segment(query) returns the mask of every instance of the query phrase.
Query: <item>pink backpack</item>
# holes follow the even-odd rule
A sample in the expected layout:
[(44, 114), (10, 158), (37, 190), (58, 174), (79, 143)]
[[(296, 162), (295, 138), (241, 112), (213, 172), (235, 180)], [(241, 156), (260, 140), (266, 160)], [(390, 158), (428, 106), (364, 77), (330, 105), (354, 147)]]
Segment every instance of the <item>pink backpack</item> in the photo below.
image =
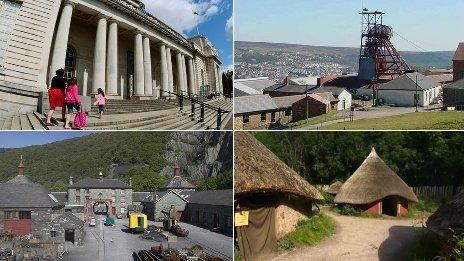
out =
[(87, 117), (86, 113), (81, 110), (77, 112), (74, 119), (74, 128), (78, 128), (81, 129), (85, 127), (87, 127)]

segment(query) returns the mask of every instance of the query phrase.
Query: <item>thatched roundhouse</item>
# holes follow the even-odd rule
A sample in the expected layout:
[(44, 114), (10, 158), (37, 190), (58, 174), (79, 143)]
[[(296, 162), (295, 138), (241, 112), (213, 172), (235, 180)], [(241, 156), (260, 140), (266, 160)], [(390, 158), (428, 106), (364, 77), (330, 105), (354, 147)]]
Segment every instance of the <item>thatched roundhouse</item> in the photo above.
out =
[(335, 181), (337, 182), (332, 183), (329, 187), (327, 191), (330, 194), (334, 195), (338, 194), (338, 193), (340, 190), (343, 184), (343, 183), (339, 181)]
[(432, 215), (428, 219), (426, 223), (428, 228), (440, 235), (446, 237), (452, 234), (460, 235), (464, 235), (464, 192), (457, 195), (449, 202), (443, 205)]
[(407, 214), (409, 202), (419, 202), (412, 189), (378, 156), (373, 147), (371, 152), (361, 165), (348, 180), (344, 183), (339, 192), (333, 201), (338, 204), (347, 204), (354, 205), (369, 213), (376, 214), (385, 214), (393, 216), (401, 216)]
[(302, 177), (283, 162), (250, 134), (238, 131), (235, 135), (235, 178), (234, 182), (236, 206), (236, 212), (248, 212), (248, 225), (236, 227), (237, 240), (242, 256), (245, 260), (255, 260), (268, 254), (277, 251), (277, 239), (294, 230), (296, 224), (299, 220), (310, 217), (312, 213), (312, 206), (314, 201), (323, 199), (322, 195)]

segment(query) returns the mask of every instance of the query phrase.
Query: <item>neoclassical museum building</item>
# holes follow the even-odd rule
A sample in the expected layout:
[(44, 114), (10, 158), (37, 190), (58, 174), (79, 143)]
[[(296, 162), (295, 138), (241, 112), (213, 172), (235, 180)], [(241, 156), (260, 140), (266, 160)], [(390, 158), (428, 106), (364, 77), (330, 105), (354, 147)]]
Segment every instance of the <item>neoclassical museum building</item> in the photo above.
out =
[(66, 77), (77, 77), (79, 86), (79, 95), (92, 97), (100, 87), (105, 91), (109, 99), (120, 100), (142, 100), (163, 98), (168, 95), (167, 91), (177, 93), (205, 95), (222, 93), (222, 85), (219, 56), (217, 51), (206, 37), (199, 35), (188, 39), (146, 11), (142, 2), (137, 0), (0, 0), (0, 116), (9, 116), (38, 110), (44, 101), (48, 85), (57, 69), (64, 68)]

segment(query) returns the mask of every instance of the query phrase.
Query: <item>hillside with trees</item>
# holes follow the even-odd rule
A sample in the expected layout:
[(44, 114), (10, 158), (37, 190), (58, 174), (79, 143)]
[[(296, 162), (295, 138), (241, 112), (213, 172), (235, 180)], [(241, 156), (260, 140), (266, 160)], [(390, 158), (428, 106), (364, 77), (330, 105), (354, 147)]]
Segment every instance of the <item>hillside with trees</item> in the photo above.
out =
[(329, 184), (337, 180), (344, 181), (356, 170), (374, 147), (381, 158), (411, 186), (443, 185), (452, 186), (464, 185), (464, 134), (457, 132), (290, 132), (259, 132), (254, 135), (281, 159), (312, 184)]
[[(172, 163), (166, 153), (171, 150), (170, 145), (175, 138), (172, 132), (114, 132), (107, 133), (93, 134), (85, 137), (66, 140), (44, 145), (13, 149), (0, 149), (0, 182), (4, 182), (17, 174), (17, 167), (21, 155), (23, 155), (25, 166), (25, 174), (31, 180), (42, 184), (52, 191), (63, 191), (67, 189), (69, 177), (73, 177), (75, 181), (88, 177), (95, 178), (101, 170), (105, 177), (121, 179), (127, 183), (132, 176), (134, 191), (154, 191), (160, 188), (173, 174), (162, 169), (171, 169)], [(232, 177), (227, 173), (227, 169), (231, 169), (231, 164), (223, 162), (227, 155), (222, 158), (210, 158), (211, 165), (206, 165), (198, 159), (193, 160), (188, 156), (188, 152), (177, 152), (182, 160), (181, 165), (184, 170), (182, 174), (196, 184), (200, 184), (212, 180), (217, 182), (207, 187), (220, 188), (232, 188)], [(197, 169), (192, 178), (186, 167), (196, 164), (203, 165), (203, 175), (199, 175)], [(194, 147), (206, 147), (203, 141), (207, 139), (214, 134), (205, 134), (205, 136), (192, 135), (201, 142), (194, 143)], [(231, 138), (222, 140), (218, 147), (230, 147), (227, 143), (231, 142)], [(231, 179), (229, 183), (225, 182), (220, 178), (227, 178)], [(215, 171), (208, 170), (213, 166)], [(38, 138), (46, 133), (38, 134)], [(222, 187), (228, 183), (230, 187)], [(219, 170), (217, 165), (222, 166)]]

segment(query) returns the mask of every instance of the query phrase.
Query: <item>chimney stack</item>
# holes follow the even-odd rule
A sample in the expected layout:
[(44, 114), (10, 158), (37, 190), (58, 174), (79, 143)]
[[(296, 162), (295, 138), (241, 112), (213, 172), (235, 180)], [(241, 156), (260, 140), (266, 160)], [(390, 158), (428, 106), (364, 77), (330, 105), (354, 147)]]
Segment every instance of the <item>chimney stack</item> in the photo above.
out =
[(23, 157), (21, 154), (21, 159), (19, 164), (18, 167), (18, 175), (22, 175), (20, 176), (24, 175), (24, 167), (25, 169), (23, 162)]
[(129, 186), (132, 187), (132, 177), (130, 177), (129, 180)]
[(103, 178), (103, 174), (100, 170), (99, 176), (100, 182)]
[(72, 186), (73, 184), (73, 178), (71, 175), (69, 178), (69, 185)]
[(181, 169), (179, 165), (177, 163), (174, 168), (174, 177), (179, 176), (180, 176)]
[(289, 85), (290, 81), (288, 74), (284, 79), (284, 85)]

